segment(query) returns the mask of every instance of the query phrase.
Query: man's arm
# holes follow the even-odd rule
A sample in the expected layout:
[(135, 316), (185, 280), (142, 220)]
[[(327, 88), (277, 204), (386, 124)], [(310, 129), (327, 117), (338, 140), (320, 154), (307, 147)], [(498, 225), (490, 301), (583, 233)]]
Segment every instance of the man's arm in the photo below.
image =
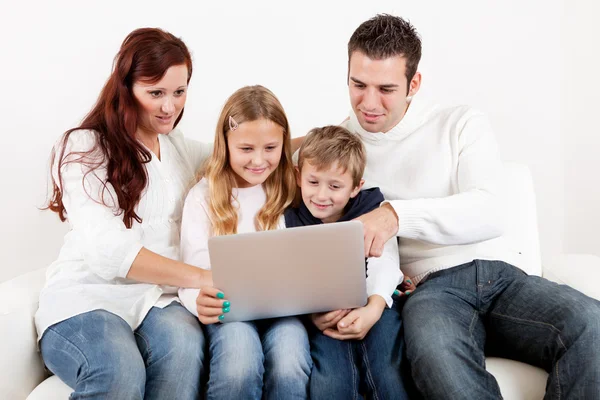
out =
[(459, 150), (455, 194), (440, 198), (427, 198), (404, 200), (391, 200), (378, 209), (359, 218), (365, 226), (365, 253), (375, 257), (382, 253), (384, 243), (392, 236), (415, 239), (435, 244), (450, 245), (468, 244), (483, 241), (500, 236), (502, 232), (503, 209), (499, 197), (502, 167), (497, 148), (490, 125), (484, 115), (478, 114), (467, 119), (458, 136)]
[(305, 136), (300, 137), (291, 139), (291, 146), (292, 154), (294, 154), (301, 146), (305, 138)]

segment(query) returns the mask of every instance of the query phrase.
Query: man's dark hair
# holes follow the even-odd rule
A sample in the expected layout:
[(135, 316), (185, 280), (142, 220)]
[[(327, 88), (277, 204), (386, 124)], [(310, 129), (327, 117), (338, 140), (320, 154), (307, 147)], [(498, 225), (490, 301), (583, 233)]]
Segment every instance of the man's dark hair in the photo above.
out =
[(421, 40), (414, 26), (409, 22), (399, 17), (386, 14), (379, 14), (374, 17), (364, 22), (355, 30), (348, 43), (348, 61), (350, 64), (350, 59), (353, 52), (360, 51), (373, 60), (379, 60), (396, 56), (403, 56), (406, 60), (406, 73), (407, 81), (410, 82), (416, 72), (421, 56)]

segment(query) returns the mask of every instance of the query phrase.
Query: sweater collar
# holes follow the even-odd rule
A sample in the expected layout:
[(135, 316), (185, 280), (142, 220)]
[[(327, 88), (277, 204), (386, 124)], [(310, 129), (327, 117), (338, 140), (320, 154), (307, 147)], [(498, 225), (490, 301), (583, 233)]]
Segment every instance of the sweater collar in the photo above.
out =
[(418, 96), (414, 96), (405, 115), (399, 123), (387, 132), (369, 132), (362, 128), (355, 113), (352, 109), (349, 114), (350, 118), (350, 124), (351, 130), (359, 135), (364, 140), (370, 142), (378, 142), (384, 140), (402, 140), (414, 132), (427, 118), (431, 114), (435, 108), (419, 98)]

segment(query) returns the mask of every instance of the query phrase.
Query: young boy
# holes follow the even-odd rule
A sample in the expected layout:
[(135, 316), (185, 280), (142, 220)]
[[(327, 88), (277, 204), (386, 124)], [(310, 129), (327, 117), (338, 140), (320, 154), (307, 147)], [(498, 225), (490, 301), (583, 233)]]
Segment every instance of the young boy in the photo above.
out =
[[(350, 310), (340, 310), (312, 315), (308, 329), (314, 366), (311, 374), (310, 398), (361, 398), (360, 393), (367, 393), (369, 398), (402, 399), (407, 398), (400, 366), (402, 358), (403, 340), (400, 334), (401, 320), (398, 305), (394, 306), (395, 288), (402, 280), (396, 239), (392, 239), (386, 243), (382, 257), (367, 259), (367, 288), (368, 302), (366, 306)], [(364, 183), (362, 178), (366, 162), (365, 148), (359, 138), (340, 126), (327, 126), (313, 129), (306, 137), (299, 151), (297, 174), (297, 183), (301, 190), (302, 200), (298, 208), (289, 208), (285, 214), (286, 227), (292, 227), (351, 220), (376, 208), (385, 200), (378, 187), (360, 191)]]

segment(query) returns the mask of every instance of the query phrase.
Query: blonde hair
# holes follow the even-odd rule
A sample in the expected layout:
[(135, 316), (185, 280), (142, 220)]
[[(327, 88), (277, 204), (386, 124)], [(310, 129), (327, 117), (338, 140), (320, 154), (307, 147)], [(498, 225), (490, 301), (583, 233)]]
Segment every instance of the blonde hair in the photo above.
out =
[(279, 101), (271, 91), (260, 85), (243, 87), (231, 95), (222, 109), (216, 128), (213, 153), (205, 166), (205, 175), (209, 183), (208, 202), (213, 236), (237, 234), (238, 213), (233, 204), (232, 190), (236, 186), (236, 176), (230, 165), (227, 138), (230, 127), (230, 117), (240, 125), (244, 123), (264, 119), (271, 121), (283, 128), (283, 144), (282, 153), (279, 164), (263, 184), (266, 196), (266, 203), (259, 211), (255, 218), (255, 226), (257, 230), (271, 230), (276, 228), (280, 217), (294, 199), (296, 186), (291, 151), (291, 136), (288, 121), (282, 106)]
[(360, 139), (341, 126), (335, 126), (331, 125), (312, 129), (307, 135), (299, 151), (298, 167), (301, 172), (304, 161), (307, 161), (319, 170), (327, 169), (337, 162), (338, 167), (342, 169), (344, 174), (348, 170), (352, 177), (354, 187), (358, 186), (363, 176), (366, 163), (366, 154), (365, 149)]

